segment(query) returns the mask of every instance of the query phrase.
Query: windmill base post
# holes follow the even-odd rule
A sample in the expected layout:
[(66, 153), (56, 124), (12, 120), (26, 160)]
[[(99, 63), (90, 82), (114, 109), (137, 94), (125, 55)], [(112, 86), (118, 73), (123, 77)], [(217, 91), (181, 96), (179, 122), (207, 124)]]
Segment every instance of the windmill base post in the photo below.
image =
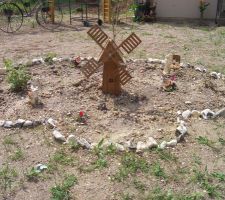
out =
[(106, 62), (103, 71), (103, 80), (102, 91), (105, 93), (115, 95), (120, 95), (122, 90), (121, 89), (120, 79), (119, 76), (117, 67), (115, 66), (113, 62)]

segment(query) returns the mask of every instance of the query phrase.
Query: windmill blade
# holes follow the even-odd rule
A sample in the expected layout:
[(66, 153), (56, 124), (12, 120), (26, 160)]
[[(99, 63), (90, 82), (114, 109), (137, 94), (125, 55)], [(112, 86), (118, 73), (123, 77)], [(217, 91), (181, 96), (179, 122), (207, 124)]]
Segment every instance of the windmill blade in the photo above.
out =
[(81, 70), (84, 75), (88, 78), (101, 66), (103, 66), (97, 62), (94, 58), (91, 58), (85, 65)]
[(142, 42), (139, 38), (135, 33), (133, 33), (119, 45), (119, 48), (123, 49), (125, 52), (129, 54), (130, 53)]
[(88, 32), (87, 32), (90, 37), (103, 49), (104, 49), (106, 41), (110, 38), (100, 29), (101, 28), (97, 25), (93, 25), (91, 29), (90, 28)]
[(125, 68), (124, 66), (120, 66), (118, 70), (119, 70), (120, 83), (123, 85), (124, 85), (129, 81), (130, 81), (132, 77)]

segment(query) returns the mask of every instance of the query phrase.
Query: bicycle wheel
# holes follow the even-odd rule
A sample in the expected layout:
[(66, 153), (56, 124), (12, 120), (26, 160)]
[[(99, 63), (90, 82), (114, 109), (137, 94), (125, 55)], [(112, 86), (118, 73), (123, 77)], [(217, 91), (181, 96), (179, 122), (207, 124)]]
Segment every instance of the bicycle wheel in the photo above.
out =
[(49, 2), (38, 7), (37, 11), (36, 12), (36, 20), (39, 25), (47, 29), (52, 30), (53, 30), (59, 27), (62, 23), (63, 15), (62, 11), (60, 7), (55, 8), (54, 12), (52, 12), (51, 7)]
[(22, 11), (16, 4), (12, 3), (2, 3), (4, 4), (0, 4), (0, 30), (1, 30), (8, 33), (12, 33), (18, 31), (22, 25), (23, 21), (23, 13)]

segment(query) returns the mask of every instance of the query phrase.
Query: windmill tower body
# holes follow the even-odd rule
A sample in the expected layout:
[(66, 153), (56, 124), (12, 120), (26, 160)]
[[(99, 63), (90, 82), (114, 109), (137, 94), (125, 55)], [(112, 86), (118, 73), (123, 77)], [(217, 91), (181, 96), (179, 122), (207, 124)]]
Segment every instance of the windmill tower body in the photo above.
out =
[(113, 40), (109, 39), (107, 35), (96, 25), (91, 28), (88, 32), (89, 36), (102, 48), (102, 52), (98, 61), (92, 58), (86, 64), (81, 70), (88, 79), (99, 67), (103, 66), (103, 79), (102, 88), (103, 92), (115, 95), (119, 95), (121, 92), (121, 85), (125, 85), (132, 77), (131, 76), (126, 69), (125, 63), (122, 56), (123, 55), (122, 50), (129, 54), (131, 52), (141, 43), (141, 40), (133, 33), (125, 40), (118, 46), (116, 44)]
[[(113, 41), (109, 40), (106, 45), (105, 49), (103, 50), (99, 60), (99, 62), (103, 63), (103, 79), (102, 88), (103, 92), (116, 95), (120, 94), (121, 90), (120, 78), (119, 73), (119, 68), (123, 60), (120, 52), (116, 50), (116, 47)], [(115, 52), (114, 54), (111, 53)]]

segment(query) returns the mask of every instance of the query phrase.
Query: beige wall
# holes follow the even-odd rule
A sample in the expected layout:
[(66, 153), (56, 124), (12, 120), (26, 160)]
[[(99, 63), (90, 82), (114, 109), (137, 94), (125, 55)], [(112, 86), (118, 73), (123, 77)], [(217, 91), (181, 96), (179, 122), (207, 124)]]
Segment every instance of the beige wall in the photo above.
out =
[[(198, 9), (199, 4), (199, 0), (157, 0), (157, 15), (158, 17), (175, 18), (199, 18), (200, 16), (199, 7)], [(207, 18), (214, 19), (216, 15), (217, 1), (218, 0), (207, 0), (210, 4), (206, 11), (205, 12), (205, 18)]]

